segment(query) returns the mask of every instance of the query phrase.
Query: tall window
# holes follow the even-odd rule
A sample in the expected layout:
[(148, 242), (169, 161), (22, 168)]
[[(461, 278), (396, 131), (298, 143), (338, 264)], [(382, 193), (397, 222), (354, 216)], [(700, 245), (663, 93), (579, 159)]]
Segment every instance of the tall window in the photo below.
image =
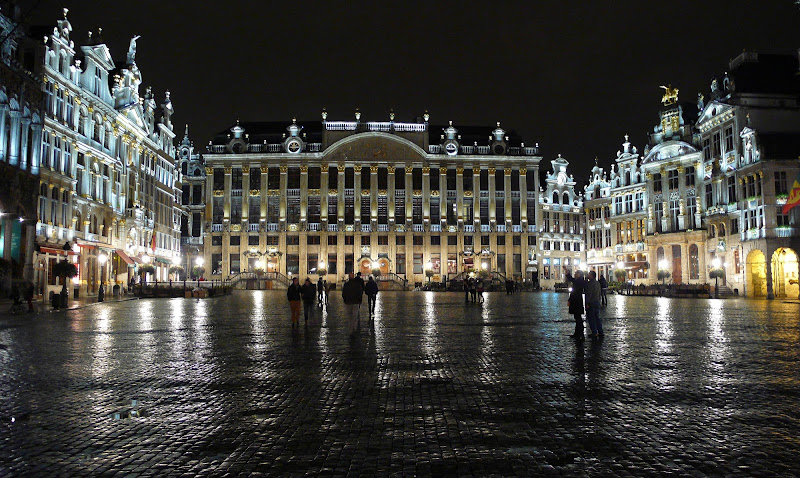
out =
[(696, 229), (695, 216), (697, 209), (696, 202), (696, 198), (693, 196), (686, 199), (686, 209), (685, 224), (687, 229)]
[(734, 150), (733, 127), (729, 126), (730, 127), (725, 128), (724, 132), (725, 142), (725, 152), (731, 152)]
[(678, 188), (678, 171), (673, 169), (673, 170), (668, 171), (668, 186), (670, 190), (677, 190)]
[(655, 232), (661, 233), (663, 228), (662, 226), (663, 208), (663, 202), (655, 202), (654, 205), (654, 212)]
[(713, 199), (713, 188), (712, 184), (706, 184), (705, 187), (705, 202), (706, 208), (709, 208), (714, 206)]
[(679, 230), (678, 216), (679, 214), (679, 199), (673, 199), (669, 201), (669, 217), (670, 231), (675, 231)]
[(694, 167), (690, 166), (685, 169), (685, 184), (688, 188), (688, 186), (693, 186), (695, 185), (695, 181), (696, 171)]
[(736, 180), (735, 176), (730, 176), (727, 178), (728, 200), (729, 204), (737, 202), (736, 187)]
[(653, 174), (653, 188), (654, 192), (662, 192), (662, 186), (661, 175), (660, 173), (657, 173)]
[(362, 224), (370, 224), (370, 196), (362, 196), (360, 206), (360, 220)]
[(690, 280), (699, 280), (699, 255), (698, 248), (696, 244), (691, 244), (689, 248), (689, 276)]
[(785, 171), (774, 171), (775, 187), (775, 195), (781, 195), (788, 194), (788, 189), (787, 176)]

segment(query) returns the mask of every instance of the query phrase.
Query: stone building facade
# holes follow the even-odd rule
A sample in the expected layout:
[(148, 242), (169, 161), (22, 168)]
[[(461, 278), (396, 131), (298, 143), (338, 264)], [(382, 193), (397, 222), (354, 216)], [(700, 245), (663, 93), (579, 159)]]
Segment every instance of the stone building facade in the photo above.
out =
[(541, 214), (538, 147), (528, 146), (498, 125), (493, 129), (430, 125), (428, 114), (414, 122), (395, 122), (393, 113), (387, 122), (364, 122), (356, 111), (355, 121), (329, 121), (324, 111), (321, 122), (299, 123), (239, 123), (216, 137), (204, 158), (206, 178), (203, 235), (204, 260), (208, 278), (228, 278), (239, 273), (261, 269), (277, 277), (325, 275), (329, 281), (339, 281), (349, 272), (378, 273), (383, 282), (445, 282), (486, 269), (501, 277), (538, 281), (538, 258), (530, 252), (537, 244)]

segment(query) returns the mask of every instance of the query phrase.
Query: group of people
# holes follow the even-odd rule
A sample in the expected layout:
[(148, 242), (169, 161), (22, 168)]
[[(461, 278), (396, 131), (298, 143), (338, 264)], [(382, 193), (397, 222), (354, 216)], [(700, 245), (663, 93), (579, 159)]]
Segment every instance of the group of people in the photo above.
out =
[[(35, 293), (35, 288), (32, 282), (29, 281), (24, 284), (24, 298), (28, 305), (28, 312), (34, 312), (33, 301)], [(17, 283), (13, 283), (11, 288), (10, 297), (12, 300), (14, 305), (18, 305), (22, 304), (20, 288)]]
[(463, 283), (463, 287), (465, 295), (465, 302), (473, 302), (484, 303), (484, 298), (485, 284), (483, 278), (470, 278), (465, 279)]
[[(602, 274), (599, 281), (595, 271), (588, 272), (588, 281), (584, 276), (583, 271), (577, 270), (574, 278), (564, 266), (565, 278), (573, 285), (568, 300), (568, 312), (575, 317), (575, 329), (571, 337), (577, 340), (584, 340), (584, 333), (583, 314), (586, 313), (586, 318), (591, 332), (589, 337), (596, 338), (604, 338), (604, 333), (599, 313), (602, 306), (607, 305), (606, 290), (608, 285)], [(585, 297), (585, 308), (584, 305), (584, 295)]]
[[(335, 285), (327, 283), (320, 278), (315, 286), (308, 277), (302, 286), (299, 283), (299, 279), (294, 277), (287, 291), (287, 298), (289, 302), (291, 311), (292, 327), (298, 327), (301, 307), (304, 313), (304, 322), (308, 322), (309, 318), (313, 318), (314, 304), (315, 298), (319, 307), (329, 304), (330, 293)], [(359, 272), (354, 277), (353, 273), (348, 274), (348, 279), (342, 287), (342, 295), (347, 313), (349, 325), (350, 335), (354, 337), (360, 324), (360, 307), (365, 294), (368, 300), (368, 308), (370, 320), (374, 318), (376, 300), (379, 290), (378, 284), (371, 275), (366, 283)]]

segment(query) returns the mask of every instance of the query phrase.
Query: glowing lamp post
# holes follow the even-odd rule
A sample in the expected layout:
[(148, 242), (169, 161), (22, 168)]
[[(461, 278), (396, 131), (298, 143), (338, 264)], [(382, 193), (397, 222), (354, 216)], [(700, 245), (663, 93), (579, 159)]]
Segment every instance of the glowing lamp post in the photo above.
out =
[(433, 265), (430, 261), (426, 263), (425, 268), (425, 273), (427, 277), (428, 281), (428, 287), (430, 287), (431, 278), (432, 278), (434, 272), (433, 269)]
[(662, 287), (666, 286), (665, 285), (665, 280), (670, 277), (670, 273), (667, 268), (669, 264), (667, 260), (663, 259), (658, 262), (658, 267), (657, 278), (662, 281)]
[(325, 268), (325, 262), (323, 261), (319, 261), (317, 271), (317, 273), (320, 277), (326, 275), (327, 272)]
[(719, 258), (715, 257), (712, 261), (712, 268), (709, 274), (709, 276), (715, 280), (715, 290), (714, 297), (719, 299), (718, 290), (718, 279), (725, 276), (725, 272), (722, 266), (722, 262)]

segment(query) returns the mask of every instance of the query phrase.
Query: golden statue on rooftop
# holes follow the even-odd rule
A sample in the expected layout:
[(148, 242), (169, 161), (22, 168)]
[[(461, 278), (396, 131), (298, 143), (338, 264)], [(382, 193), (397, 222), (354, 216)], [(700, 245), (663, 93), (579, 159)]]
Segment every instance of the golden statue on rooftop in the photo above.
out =
[(668, 106), (677, 103), (679, 90), (678, 88), (674, 88), (670, 85), (664, 87), (663, 85), (659, 87), (665, 90), (665, 92), (661, 101), (664, 106)]

